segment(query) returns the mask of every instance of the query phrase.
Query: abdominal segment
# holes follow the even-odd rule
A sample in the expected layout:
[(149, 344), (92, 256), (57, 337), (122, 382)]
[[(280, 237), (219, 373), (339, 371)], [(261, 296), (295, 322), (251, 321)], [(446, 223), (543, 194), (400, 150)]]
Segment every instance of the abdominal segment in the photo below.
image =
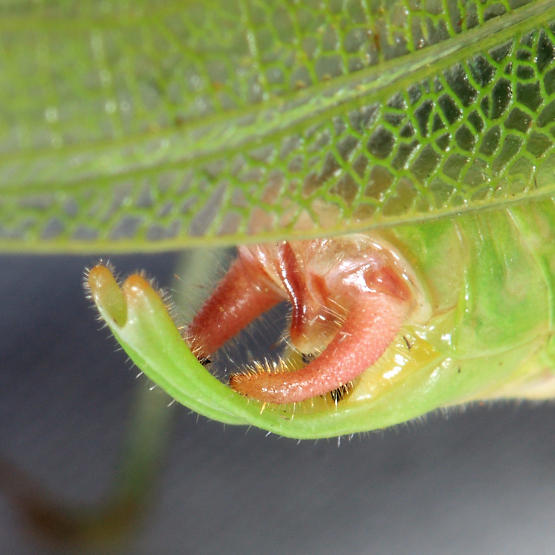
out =
[(393, 254), (364, 235), (354, 235), (341, 238), (291, 241), (240, 247), (237, 259), (188, 327), (188, 338), (194, 353), (202, 362), (253, 320), (279, 302), (287, 299), (291, 306), (289, 337), (292, 347), (305, 355), (317, 355), (307, 365), (292, 371), (285, 359), (270, 367), (258, 363), (242, 372), (231, 374), (230, 386), (240, 393), (263, 402), (290, 403), (329, 393), (350, 382), (375, 363), (395, 338), (410, 312), (412, 301), (412, 293), (402, 266)]

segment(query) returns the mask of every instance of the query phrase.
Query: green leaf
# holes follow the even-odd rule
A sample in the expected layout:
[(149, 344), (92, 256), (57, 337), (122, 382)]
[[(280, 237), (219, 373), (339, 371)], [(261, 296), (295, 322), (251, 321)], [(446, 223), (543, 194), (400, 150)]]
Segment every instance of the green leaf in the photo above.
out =
[(0, 249), (36, 251), (161, 250), (189, 245), (337, 233), (449, 216), (455, 213), (502, 206), (554, 193), (555, 146), (555, 6), (551, 0), (484, 0), (376, 1), (364, 0), (283, 2), (215, 0), (208, 2), (160, 2), (32, 1), (3, 1), (0, 11)]

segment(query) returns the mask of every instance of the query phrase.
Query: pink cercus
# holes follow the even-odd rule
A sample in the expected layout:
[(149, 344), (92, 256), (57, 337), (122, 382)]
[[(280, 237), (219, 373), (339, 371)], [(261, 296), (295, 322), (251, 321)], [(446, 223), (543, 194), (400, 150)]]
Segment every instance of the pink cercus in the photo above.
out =
[(231, 374), (230, 386), (240, 393), (264, 402), (279, 403), (297, 402), (328, 393), (350, 382), (377, 361), (397, 335), (410, 310), (413, 295), (406, 275), (398, 257), (366, 235), (359, 234), (340, 238), (290, 241), (238, 247), (238, 256), (213, 293), (201, 308), (188, 329), (189, 341), (199, 360), (204, 360), (257, 317), (284, 299), (291, 303), (290, 338), (292, 345), (302, 353), (317, 356), (304, 367), (290, 372), (284, 365), (271, 370)]

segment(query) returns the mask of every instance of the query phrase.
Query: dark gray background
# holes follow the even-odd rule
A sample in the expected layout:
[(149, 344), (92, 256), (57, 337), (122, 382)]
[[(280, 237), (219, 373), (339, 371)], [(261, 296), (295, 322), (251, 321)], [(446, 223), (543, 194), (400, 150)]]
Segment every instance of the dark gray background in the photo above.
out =
[[(174, 412), (174, 426), (155, 498), (128, 551), (135, 553), (325, 553), (549, 553), (555, 547), (555, 405), (533, 406), (510, 403), (429, 416), (424, 420), (383, 432), (344, 438), (339, 448), (336, 440), (298, 442), (270, 436), (259, 430), (228, 427), (196, 417), (180, 406)], [(82, 289), (82, 270), (97, 257), (48, 257), (0, 256), (0, 296), (2, 300), (0, 323), (0, 451), (69, 502), (94, 502), (105, 492), (119, 463), (118, 454), (137, 379), (105, 329), (99, 332), (99, 325)], [(2, 553), (18, 554), (35, 553), (45, 549), (25, 534), (6, 499), (0, 495), (0, 544)], [(122, 274), (143, 267), (163, 285), (170, 285), (176, 255), (111, 257)]]

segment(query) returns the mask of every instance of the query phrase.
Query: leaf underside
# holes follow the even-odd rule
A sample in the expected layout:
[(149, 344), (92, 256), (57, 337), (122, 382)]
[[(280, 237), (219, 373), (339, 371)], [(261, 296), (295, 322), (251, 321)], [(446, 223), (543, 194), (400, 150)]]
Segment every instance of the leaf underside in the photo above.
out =
[(39, 251), (159, 250), (189, 245), (339, 233), (442, 217), (466, 211), (500, 207), (534, 197), (553, 195), (555, 159), (555, 6), (551, 0), (427, 0), (377, 1), (363, 0), (283, 2), (215, 0), (211, 2), (59, 2), (9, 1), (0, 4), (0, 249)]

